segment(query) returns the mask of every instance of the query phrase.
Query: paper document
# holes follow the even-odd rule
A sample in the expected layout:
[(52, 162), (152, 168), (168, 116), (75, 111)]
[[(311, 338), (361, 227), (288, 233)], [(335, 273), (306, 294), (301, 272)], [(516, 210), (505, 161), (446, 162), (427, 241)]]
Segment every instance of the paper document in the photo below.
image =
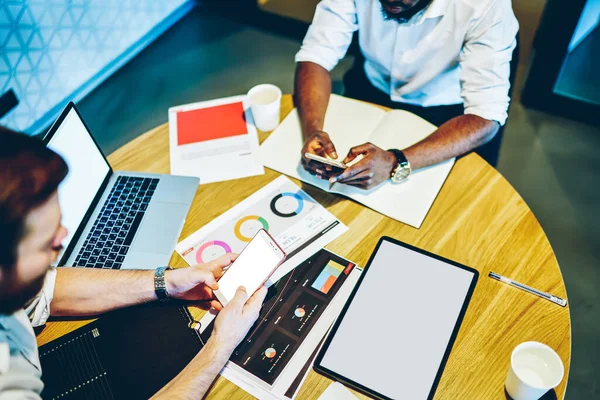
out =
[(246, 96), (236, 96), (227, 98), (178, 106), (169, 109), (170, 160), (171, 174), (200, 177), (200, 184), (229, 180), (263, 174), (264, 170), (257, 158), (258, 138)]
[[(392, 148), (403, 149), (424, 139), (435, 130), (435, 126), (415, 115), (401, 110), (385, 111), (379, 108), (365, 103), (331, 94), (325, 120), (324, 129), (330, 136), (336, 148), (340, 160), (344, 158), (351, 147), (370, 142), (385, 150)], [(419, 229), (454, 164), (454, 158), (436, 165), (415, 172), (404, 182), (395, 184), (388, 181), (368, 191), (339, 183), (332, 185), (331, 192), (344, 195), (382, 214), (415, 227)], [(260, 158), (264, 166), (301, 180), (329, 192), (329, 181), (318, 179), (303, 169), (301, 165), (301, 150), (303, 146), (303, 139), (297, 110), (295, 108), (260, 147)]]
[[(321, 250), (296, 268), (271, 287), (256, 323), (245, 338), (235, 350), (221, 375), (259, 399), (294, 399), (311, 368), (321, 342), (333, 322), (337, 318), (362, 272), (355, 264), (325, 250)], [(213, 326), (214, 314), (207, 313), (200, 323), (201, 339), (205, 342), (209, 339)]]
[(338, 382), (332, 382), (325, 391), (319, 398), (318, 400), (356, 400), (359, 399), (342, 384)]
[(306, 259), (324, 247), (347, 230), (346, 226), (285, 176), (282, 175), (178, 244), (175, 249), (189, 265), (209, 262), (222, 255), (231, 252), (240, 253), (251, 240), (259, 229), (263, 228), (271, 234), (287, 255), (287, 259), (272, 275), (270, 282), (276, 281)]

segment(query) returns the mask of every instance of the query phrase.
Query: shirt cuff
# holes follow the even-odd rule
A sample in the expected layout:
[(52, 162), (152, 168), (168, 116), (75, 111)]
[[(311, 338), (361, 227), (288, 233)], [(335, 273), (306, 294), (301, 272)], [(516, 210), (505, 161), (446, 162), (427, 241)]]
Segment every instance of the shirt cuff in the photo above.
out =
[(50, 315), (50, 305), (53, 298), (56, 280), (57, 270), (54, 266), (47, 272), (42, 290), (39, 293), (36, 297), (26, 308), (26, 312), (31, 322), (34, 327), (40, 326), (46, 323)]
[(318, 56), (312, 52), (302, 49), (296, 54), (295, 59), (295, 63), (302, 62), (312, 62), (319, 65), (325, 69), (330, 72), (337, 64), (337, 61), (329, 61), (324, 58)]
[(493, 121), (497, 121), (501, 127), (505, 125), (508, 115), (505, 107), (500, 107), (489, 105), (491, 106), (473, 106), (465, 108), (464, 114), (476, 115), (482, 118)]

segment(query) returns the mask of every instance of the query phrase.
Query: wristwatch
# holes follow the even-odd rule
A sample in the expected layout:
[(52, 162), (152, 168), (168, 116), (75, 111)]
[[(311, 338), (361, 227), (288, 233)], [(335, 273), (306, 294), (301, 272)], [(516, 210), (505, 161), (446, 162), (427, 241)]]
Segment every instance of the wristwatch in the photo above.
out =
[(154, 276), (154, 282), (155, 292), (159, 300), (164, 301), (168, 300), (170, 296), (169, 295), (166, 287), (165, 278), (165, 270), (172, 270), (172, 268), (168, 266), (164, 266), (156, 269)]
[(403, 182), (408, 178), (411, 173), (411, 167), (410, 163), (401, 150), (395, 149), (389, 149), (388, 151), (393, 153), (396, 157), (397, 161), (397, 165), (392, 169), (390, 178), (392, 182), (397, 183)]

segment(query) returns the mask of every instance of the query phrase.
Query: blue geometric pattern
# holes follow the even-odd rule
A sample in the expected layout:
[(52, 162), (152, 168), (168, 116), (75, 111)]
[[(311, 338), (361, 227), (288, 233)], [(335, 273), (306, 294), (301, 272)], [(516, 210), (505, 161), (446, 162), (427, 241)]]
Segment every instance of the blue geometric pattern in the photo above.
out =
[(21, 103), (0, 121), (4, 125), (23, 132), (53, 107), (65, 100), (75, 91), (141, 39), (153, 28), (189, 0), (0, 0), (0, 95), (12, 88)]

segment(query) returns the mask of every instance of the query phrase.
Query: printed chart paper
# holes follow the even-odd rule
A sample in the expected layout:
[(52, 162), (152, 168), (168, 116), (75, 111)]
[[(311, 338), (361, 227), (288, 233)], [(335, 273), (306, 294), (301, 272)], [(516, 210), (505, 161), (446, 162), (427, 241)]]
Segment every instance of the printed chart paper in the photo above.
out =
[(268, 283), (275, 282), (303, 261), (324, 247), (347, 230), (346, 226), (285, 176), (282, 175), (178, 244), (176, 250), (189, 265), (209, 262), (229, 252), (240, 253), (251, 240), (259, 229), (263, 228), (272, 235), (287, 255), (287, 259), (275, 272)]
[[(362, 271), (353, 263), (325, 250), (321, 250), (289, 273), (271, 287), (256, 323), (233, 353), (221, 375), (259, 399), (294, 399), (311, 368), (317, 350), (327, 331), (340, 312)], [(213, 326), (214, 314), (207, 313), (200, 323), (201, 338), (205, 342), (209, 339)], [(327, 275), (332, 267), (337, 271), (339, 266), (343, 266), (340, 273), (332, 280), (329, 289), (323, 290), (321, 280), (325, 270)]]

